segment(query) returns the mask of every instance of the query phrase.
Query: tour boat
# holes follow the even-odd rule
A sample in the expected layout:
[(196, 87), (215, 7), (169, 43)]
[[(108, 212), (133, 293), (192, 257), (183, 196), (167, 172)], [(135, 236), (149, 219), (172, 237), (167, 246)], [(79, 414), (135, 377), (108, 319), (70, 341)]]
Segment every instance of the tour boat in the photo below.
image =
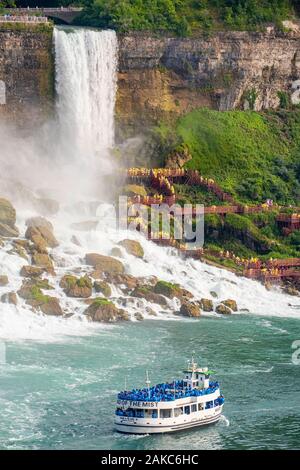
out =
[(151, 387), (147, 372), (146, 387), (142, 389), (134, 389), (130, 391), (123, 391), (118, 394), (117, 407), (115, 413), (115, 427), (117, 431), (125, 433), (142, 434), (173, 432), (197, 427), (214, 423), (220, 419), (224, 402), (224, 398), (220, 392), (219, 382), (209, 380), (212, 373), (207, 367), (199, 367), (193, 358), (184, 372), (185, 376), (182, 380), (175, 380), (171, 383), (163, 383)]

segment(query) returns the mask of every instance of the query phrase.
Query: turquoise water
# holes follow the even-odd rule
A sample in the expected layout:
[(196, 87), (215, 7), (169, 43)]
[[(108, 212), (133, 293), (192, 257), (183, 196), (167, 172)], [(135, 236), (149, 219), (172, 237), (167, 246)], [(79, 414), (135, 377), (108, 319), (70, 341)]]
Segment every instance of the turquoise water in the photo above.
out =
[[(292, 364), (292, 342), (300, 338), (299, 320), (283, 318), (236, 315), (229, 318), (203, 318), (198, 321), (148, 321), (104, 328), (92, 336), (68, 339), (63, 343), (6, 343), (6, 364), (0, 364), (0, 448), (11, 449), (231, 449), (299, 449), (300, 423), (300, 367)], [(216, 370), (225, 397), (224, 418), (216, 425), (191, 431), (158, 436), (134, 436), (117, 434), (113, 429), (113, 415), (115, 395), (123, 387), (126, 374), (129, 386), (142, 386), (147, 368), (153, 382), (179, 377), (187, 359), (191, 356), (192, 350), (201, 357), (203, 365), (209, 365)]]

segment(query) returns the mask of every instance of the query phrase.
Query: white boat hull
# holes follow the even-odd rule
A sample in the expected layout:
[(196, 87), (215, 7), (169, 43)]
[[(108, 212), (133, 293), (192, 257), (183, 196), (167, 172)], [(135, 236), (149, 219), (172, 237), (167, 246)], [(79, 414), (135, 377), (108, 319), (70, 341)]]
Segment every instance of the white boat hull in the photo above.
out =
[[(115, 429), (119, 432), (123, 433), (138, 434), (155, 434), (173, 432), (190, 429), (215, 423), (220, 419), (222, 412), (222, 408), (221, 410), (212, 414), (189, 420), (175, 422), (163, 424), (148, 424), (143, 425), (142, 420), (133, 418), (117, 418), (115, 422)], [(167, 419), (166, 421), (172, 421)]]

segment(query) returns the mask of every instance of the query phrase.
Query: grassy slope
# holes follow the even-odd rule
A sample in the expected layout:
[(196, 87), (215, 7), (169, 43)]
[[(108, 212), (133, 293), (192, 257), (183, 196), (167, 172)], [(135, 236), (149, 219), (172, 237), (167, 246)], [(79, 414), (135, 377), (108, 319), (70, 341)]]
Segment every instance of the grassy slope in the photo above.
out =
[(270, 198), (282, 203), (297, 203), (299, 184), (296, 177), (297, 171), (297, 161), (296, 154), (300, 139), (300, 119), (299, 112), (276, 114), (261, 114), (251, 111), (235, 111), (221, 112), (205, 109), (199, 109), (188, 114), (179, 120), (177, 124), (177, 132), (181, 139), (189, 146), (193, 159), (187, 163), (187, 168), (198, 169), (205, 176), (213, 177), (224, 189), (230, 192), (242, 201), (257, 202)]

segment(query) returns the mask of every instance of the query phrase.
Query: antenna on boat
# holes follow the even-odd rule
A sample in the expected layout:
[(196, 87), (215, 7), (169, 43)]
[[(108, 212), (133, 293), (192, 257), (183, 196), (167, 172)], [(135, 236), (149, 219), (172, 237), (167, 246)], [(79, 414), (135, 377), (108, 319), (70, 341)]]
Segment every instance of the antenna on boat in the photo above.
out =
[(149, 379), (149, 374), (147, 369), (146, 374), (146, 382), (145, 382), (148, 389), (148, 395), (150, 398), (150, 387), (151, 381)]
[(125, 375), (125, 392), (127, 389), (127, 375)]

